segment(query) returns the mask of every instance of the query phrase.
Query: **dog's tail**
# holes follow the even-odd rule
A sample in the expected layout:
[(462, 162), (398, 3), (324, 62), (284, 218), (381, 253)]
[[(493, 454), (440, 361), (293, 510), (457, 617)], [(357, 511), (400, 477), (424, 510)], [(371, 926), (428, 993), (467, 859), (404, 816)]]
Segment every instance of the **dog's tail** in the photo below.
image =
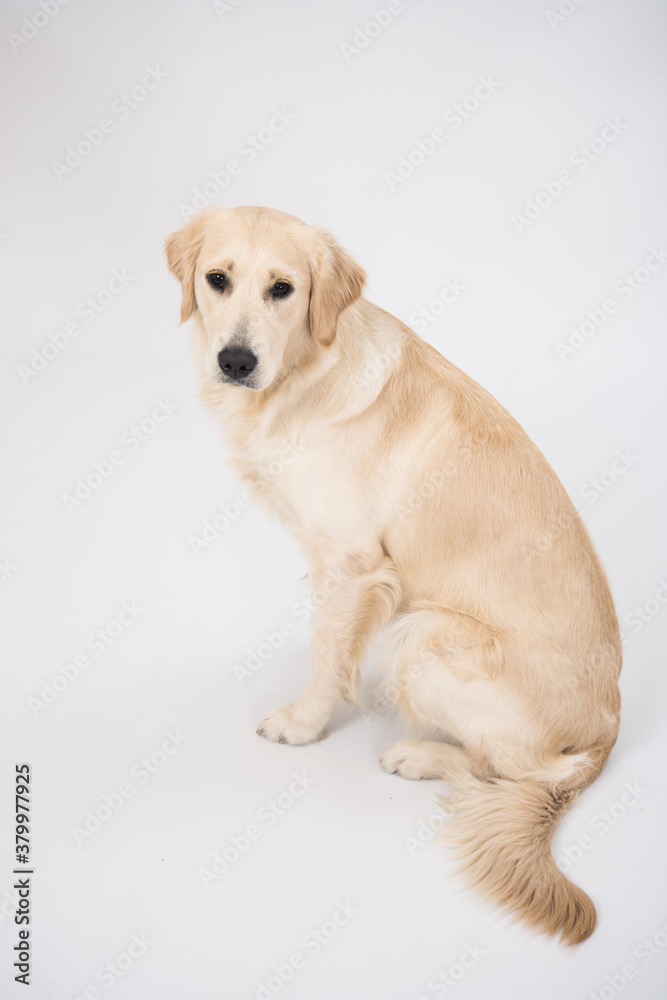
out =
[(531, 779), (515, 780), (504, 778), (479, 779), (469, 775), (453, 797), (444, 799), (443, 804), (453, 817), (445, 829), (445, 834), (472, 883), (496, 902), (541, 932), (561, 935), (562, 940), (571, 945), (584, 941), (595, 929), (597, 918), (594, 904), (588, 896), (568, 879), (558, 866), (551, 852), (550, 844), (553, 828), (566, 808), (578, 794), (576, 790), (564, 790)]

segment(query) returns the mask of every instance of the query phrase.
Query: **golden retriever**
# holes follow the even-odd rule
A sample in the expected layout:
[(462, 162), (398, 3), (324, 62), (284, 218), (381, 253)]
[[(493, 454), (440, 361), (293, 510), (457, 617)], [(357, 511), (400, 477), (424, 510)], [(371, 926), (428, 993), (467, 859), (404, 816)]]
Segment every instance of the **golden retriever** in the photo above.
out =
[(387, 688), (399, 709), (430, 738), (402, 740), (385, 753), (380, 763), (387, 771), (412, 779), (439, 778), (457, 787), (447, 834), (473, 883), (534, 927), (573, 944), (588, 938), (597, 923), (594, 904), (558, 867), (549, 849), (552, 830), (567, 804), (601, 772), (616, 739), (619, 725), (621, 648), (618, 624), (608, 583), (582, 521), (546, 459), (504, 408), (486, 391), (397, 319), (362, 297), (366, 274), (331, 235), (290, 215), (265, 208), (208, 209), (166, 240), (167, 261), (182, 287), (181, 321), (194, 317), (194, 353), (201, 377), (201, 395), (226, 435), (232, 464), (257, 497), (278, 514), (304, 548), (316, 601), (308, 683), (299, 699), (270, 713), (259, 724), (258, 733), (279, 743), (304, 744), (321, 737), (338, 699), (358, 700), (360, 671), (371, 640), (385, 627), (388, 663)]

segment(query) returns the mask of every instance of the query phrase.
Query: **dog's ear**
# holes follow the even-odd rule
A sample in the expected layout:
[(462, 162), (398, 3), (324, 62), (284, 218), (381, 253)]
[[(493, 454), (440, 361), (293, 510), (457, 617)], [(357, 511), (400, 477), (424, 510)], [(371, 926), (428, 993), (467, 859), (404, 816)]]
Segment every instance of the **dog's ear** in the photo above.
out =
[(329, 233), (311, 226), (311, 232), (314, 238), (314, 247), (311, 272), (310, 324), (312, 334), (316, 342), (323, 346), (329, 346), (335, 337), (337, 321), (341, 311), (358, 299), (362, 292), (366, 279), (366, 273)]
[(167, 238), (164, 247), (169, 269), (180, 281), (182, 289), (182, 300), (180, 322), (184, 322), (193, 314), (197, 307), (194, 286), (195, 265), (200, 252), (206, 226), (211, 217), (215, 213), (215, 209), (207, 209)]

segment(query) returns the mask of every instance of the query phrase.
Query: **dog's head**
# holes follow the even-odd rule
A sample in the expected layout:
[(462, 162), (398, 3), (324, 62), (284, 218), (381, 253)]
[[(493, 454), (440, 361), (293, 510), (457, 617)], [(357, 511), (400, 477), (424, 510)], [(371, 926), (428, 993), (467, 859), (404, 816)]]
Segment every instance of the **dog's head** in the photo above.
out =
[(228, 209), (209, 208), (168, 238), (165, 247), (169, 268), (182, 284), (181, 322), (198, 313), (205, 337), (204, 356), (205, 377), (215, 382), (260, 390), (265, 389), (295, 366), (314, 345), (325, 348), (333, 343), (339, 314), (361, 295), (366, 274), (327, 232), (309, 226), (291, 215), (263, 208), (241, 207)]

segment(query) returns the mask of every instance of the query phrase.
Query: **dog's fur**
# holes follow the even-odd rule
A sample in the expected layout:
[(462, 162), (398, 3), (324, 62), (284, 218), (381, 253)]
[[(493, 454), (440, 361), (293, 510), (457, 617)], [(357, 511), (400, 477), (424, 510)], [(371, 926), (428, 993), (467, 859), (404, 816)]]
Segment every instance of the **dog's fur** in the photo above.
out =
[[(300, 698), (264, 717), (257, 731), (273, 741), (303, 744), (320, 738), (338, 699), (357, 700), (360, 670), (371, 639), (385, 626), (390, 652), (389, 692), (407, 717), (438, 738), (400, 741), (383, 755), (382, 767), (408, 778), (440, 778), (458, 787), (448, 833), (474, 883), (540, 931), (560, 934), (569, 944), (585, 940), (595, 928), (596, 911), (589, 897), (565, 877), (550, 854), (551, 833), (565, 806), (601, 772), (616, 738), (619, 724), (621, 648), (618, 625), (608, 584), (585, 528), (553, 470), (519, 425), (487, 392), (396, 319), (361, 296), (366, 274), (330, 235), (284, 213), (261, 208), (209, 209), (166, 240), (167, 263), (182, 284), (182, 322), (194, 315), (194, 349), (201, 376), (201, 394), (226, 434), (234, 467), (260, 499), (280, 515), (306, 551), (317, 610), (313, 622), (310, 678)], [(230, 345), (252, 351), (259, 363), (245, 385), (228, 384), (218, 365), (218, 353)], [(269, 293), (274, 281), (288, 281), (294, 289), (289, 297), (274, 301)], [(227, 291), (212, 290), (205, 276), (215, 271), (229, 276)]]

